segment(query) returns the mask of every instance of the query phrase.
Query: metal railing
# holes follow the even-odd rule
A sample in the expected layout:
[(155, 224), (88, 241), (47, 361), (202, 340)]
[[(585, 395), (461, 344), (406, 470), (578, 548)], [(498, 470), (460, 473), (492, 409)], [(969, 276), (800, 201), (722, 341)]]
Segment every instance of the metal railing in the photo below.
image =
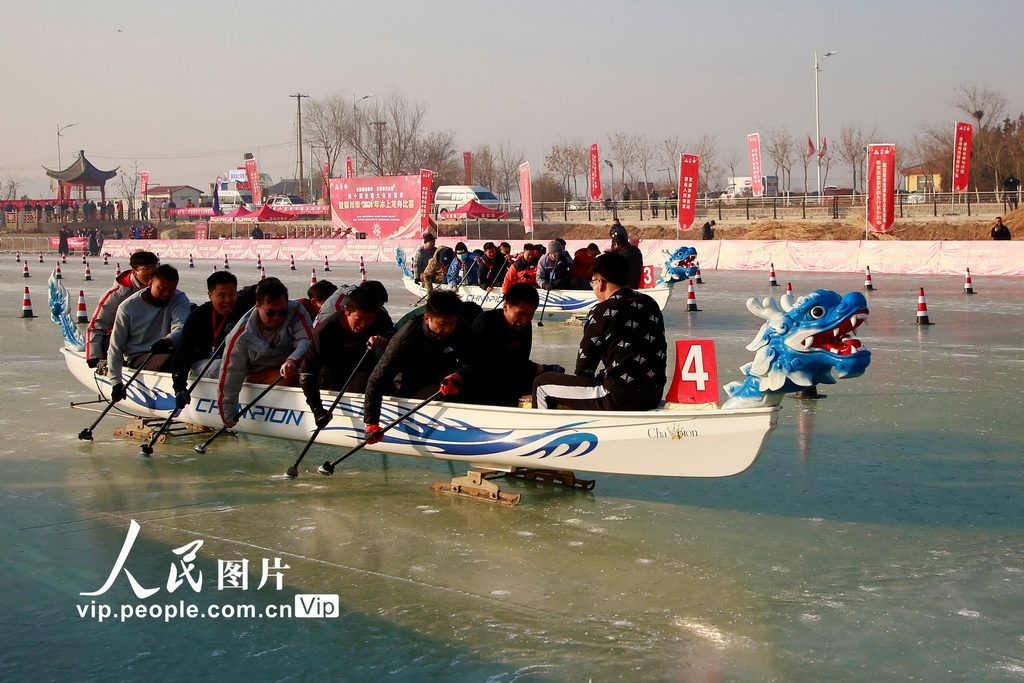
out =
[(40, 251), (47, 252), (52, 251), (48, 238), (39, 236), (0, 236), (0, 251), (7, 252), (15, 252), (20, 251), (25, 253), (40, 252)]

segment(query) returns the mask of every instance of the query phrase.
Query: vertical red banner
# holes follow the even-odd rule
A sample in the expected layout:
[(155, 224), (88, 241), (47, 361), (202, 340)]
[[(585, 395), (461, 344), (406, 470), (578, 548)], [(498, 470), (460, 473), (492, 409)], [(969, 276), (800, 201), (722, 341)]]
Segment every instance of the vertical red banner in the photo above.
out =
[(601, 201), (602, 190), (601, 186), (600, 169), (600, 162), (598, 144), (594, 143), (590, 147), (589, 174), (590, 201), (596, 202)]
[(140, 172), (140, 201), (148, 201), (147, 198), (149, 182), (149, 172), (145, 171)]
[(354, 178), (353, 158), (350, 156), (346, 156), (346, 178)]
[(525, 162), (519, 166), (519, 186), (521, 201), (521, 209), (524, 228), (527, 233), (532, 233), (534, 228), (532, 200), (532, 191), (529, 162)]
[(967, 192), (969, 184), (970, 164), (974, 127), (971, 123), (956, 122), (954, 147), (952, 192)]
[(891, 233), (894, 220), (895, 166), (895, 144), (874, 144), (868, 146), (868, 196), (867, 219), (871, 232)]
[(330, 168), (330, 161), (326, 160), (323, 162), (322, 175), (322, 188), (321, 197), (326, 200), (329, 198), (329, 190)]
[(245, 162), (246, 173), (252, 195), (254, 205), (258, 206), (262, 204), (262, 190), (260, 182), (255, 158), (247, 158)]
[(695, 211), (700, 165), (700, 156), (688, 154), (680, 154), (678, 198), (677, 203), (678, 225), (681, 230), (686, 231), (692, 230), (695, 219)]
[(464, 172), (464, 185), (473, 185), (472, 158), (472, 152), (463, 152)]
[(430, 227), (430, 211), (432, 203), (432, 170), (421, 169), (420, 174), (421, 185), (420, 192), (420, 207), (421, 229), (423, 233), (428, 232)]
[(763, 179), (759, 133), (747, 135), (749, 154), (753, 197), (763, 197)]

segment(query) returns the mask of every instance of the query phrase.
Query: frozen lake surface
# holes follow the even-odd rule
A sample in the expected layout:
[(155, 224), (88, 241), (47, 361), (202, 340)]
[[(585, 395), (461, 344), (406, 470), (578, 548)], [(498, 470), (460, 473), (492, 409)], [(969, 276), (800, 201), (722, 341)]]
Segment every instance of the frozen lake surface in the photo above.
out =
[[(874, 355), (865, 376), (822, 388), (828, 399), (802, 402), (789, 399), (761, 457), (748, 472), (730, 479), (694, 480), (597, 475), (593, 492), (509, 482), (525, 499), (514, 508), (430, 493), (430, 483), (464, 473), (461, 465), (363, 452), (342, 463), (333, 479), (317, 476), (312, 467), (338, 452), (315, 446), (296, 481), (281, 476), (303, 445), (245, 436), (221, 438), (200, 457), (194, 437), (157, 446), (154, 458), (138, 457), (139, 443), (111, 436), (127, 420), (111, 415), (97, 427), (92, 444), (76, 437), (96, 416), (67, 406), (91, 397), (64, 369), (58, 329), (46, 316), (45, 266), (30, 257), (31, 279), (24, 279), (13, 255), (0, 255), (0, 379), (0, 514), (3, 520), (0, 676), (7, 680), (222, 680), (569, 681), (605, 680), (760, 681), (1024, 680), (1024, 512), (1021, 390), (1024, 288), (1018, 278), (974, 278), (975, 296), (964, 296), (962, 278), (874, 275), (870, 317), (859, 336)], [(685, 313), (685, 288), (676, 292), (666, 312), (670, 338), (716, 339), (720, 384), (733, 380), (752, 354), (744, 349), (762, 322), (743, 307), (747, 296), (781, 295), (764, 273), (706, 272), (697, 292), (701, 313)], [(166, 605), (227, 612), (291, 605), (309, 595), (337, 596), (338, 616), (98, 619), (102, 608)], [(572, 366), (581, 328), (547, 323), (535, 332), (535, 360)], [(309, 268), (336, 282), (358, 282), (358, 265), (301, 263), (297, 272), (276, 261), (265, 265), (298, 295), (308, 286)], [(861, 274), (778, 273), (799, 294), (822, 286), (844, 293), (863, 288)], [(114, 266), (93, 266), (93, 282), (84, 282), (78, 258), (62, 268), (73, 299), (84, 288), (90, 312), (112, 278)], [(367, 264), (368, 276), (387, 283), (395, 320), (412, 305), (393, 265)], [(132, 519), (140, 528), (122, 567), (154, 595), (140, 600), (122, 570), (106, 592), (89, 598), (105, 584), (124, 546)], [(213, 262), (199, 262), (195, 271), (181, 267), (183, 290), (200, 303)], [(917, 287), (926, 289), (932, 327), (914, 326)], [(37, 319), (20, 320), (21, 291), (30, 285)], [(217, 585), (245, 561), (246, 589)], [(259, 278), (253, 263), (232, 265), (243, 284)]]

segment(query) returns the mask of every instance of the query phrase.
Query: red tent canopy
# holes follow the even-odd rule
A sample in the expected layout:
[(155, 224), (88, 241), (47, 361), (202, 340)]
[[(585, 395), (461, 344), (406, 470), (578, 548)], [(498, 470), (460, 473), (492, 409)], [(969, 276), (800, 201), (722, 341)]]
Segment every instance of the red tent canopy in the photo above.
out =
[(489, 219), (499, 219), (508, 217), (508, 213), (488, 208), (474, 200), (470, 201), (456, 210), (443, 212), (439, 213), (439, 218), (444, 219), (474, 219), (478, 218)]
[(242, 206), (235, 207), (235, 209), (228, 213), (220, 216), (215, 216), (210, 219), (217, 222), (224, 221), (237, 220), (247, 218), (252, 215), (251, 213)]
[(272, 222), (296, 220), (297, 216), (281, 212), (274, 209), (268, 205), (264, 204), (260, 208), (244, 217), (245, 222)]

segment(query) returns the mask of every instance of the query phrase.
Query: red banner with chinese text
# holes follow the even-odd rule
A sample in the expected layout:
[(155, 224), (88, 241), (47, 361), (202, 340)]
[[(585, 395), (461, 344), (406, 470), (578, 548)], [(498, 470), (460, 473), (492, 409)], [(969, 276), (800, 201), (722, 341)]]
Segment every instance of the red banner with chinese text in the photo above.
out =
[(149, 184), (149, 172), (145, 171), (140, 172), (140, 196), (142, 201), (147, 201), (148, 188)]
[(463, 152), (464, 172), (464, 185), (473, 185), (472, 160), (472, 152)]
[(346, 156), (346, 178), (353, 178), (354, 176), (353, 160), (351, 156)]
[(870, 232), (891, 233), (894, 220), (895, 164), (895, 144), (874, 144), (868, 146), (868, 198), (867, 217)]
[(422, 224), (421, 209), (422, 185), (421, 175), (354, 178), (333, 178), (329, 181), (330, 189), (332, 227), (339, 232), (348, 229), (376, 238), (389, 239), (415, 237), (419, 232)]
[(598, 144), (594, 143), (590, 147), (589, 175), (590, 197), (590, 201), (596, 202), (601, 201), (602, 194), (600, 172), (600, 162)]
[(326, 160), (323, 162), (322, 173), (322, 186), (321, 197), (326, 200), (329, 196), (329, 183), (328, 183), (330, 176), (330, 161)]
[(763, 180), (759, 134), (755, 133), (747, 136), (752, 184), (751, 187), (753, 197), (759, 197), (763, 196)]
[(257, 163), (254, 157), (245, 160), (246, 173), (248, 180), (253, 200), (254, 205), (259, 206), (262, 202), (262, 190), (257, 169)]
[(967, 192), (969, 183), (970, 164), (974, 126), (970, 123), (956, 122), (954, 147), (952, 192)]
[(432, 170), (421, 169), (420, 174), (420, 225), (422, 232), (427, 233), (430, 227), (430, 210), (432, 203)]
[(534, 228), (532, 201), (532, 191), (529, 162), (525, 162), (519, 166), (519, 186), (521, 202), (521, 209), (524, 228), (527, 233), (532, 233)]
[(677, 205), (678, 223), (680, 229), (684, 231), (692, 230), (695, 219), (695, 212), (700, 165), (700, 155), (680, 154), (679, 181)]

